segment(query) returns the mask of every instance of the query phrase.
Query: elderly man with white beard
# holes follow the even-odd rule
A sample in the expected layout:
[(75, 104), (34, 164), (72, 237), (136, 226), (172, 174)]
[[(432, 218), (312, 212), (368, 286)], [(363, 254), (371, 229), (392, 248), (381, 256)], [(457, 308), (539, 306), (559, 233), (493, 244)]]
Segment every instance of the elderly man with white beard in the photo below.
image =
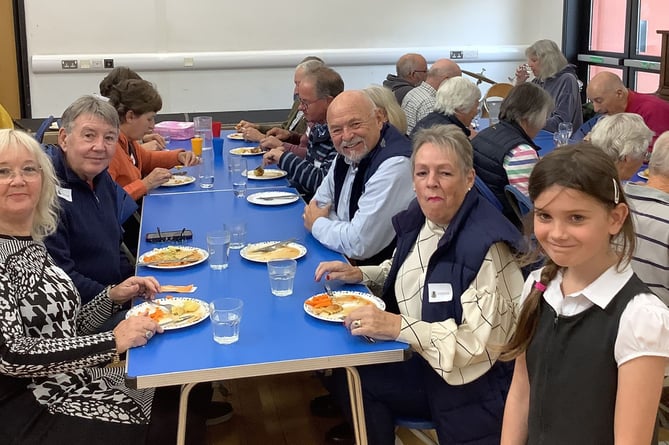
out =
[(415, 195), (412, 186), (411, 163), (411, 145), (409, 139), (392, 126), (385, 122), (380, 111), (368, 97), (360, 91), (345, 91), (335, 98), (327, 110), (327, 121), (331, 137), (338, 154), (332, 166), (304, 212), (305, 227), (324, 245), (347, 256), (357, 264), (378, 264), (383, 260), (391, 257), (394, 247), (394, 232), (391, 221), (392, 216), (406, 208)]

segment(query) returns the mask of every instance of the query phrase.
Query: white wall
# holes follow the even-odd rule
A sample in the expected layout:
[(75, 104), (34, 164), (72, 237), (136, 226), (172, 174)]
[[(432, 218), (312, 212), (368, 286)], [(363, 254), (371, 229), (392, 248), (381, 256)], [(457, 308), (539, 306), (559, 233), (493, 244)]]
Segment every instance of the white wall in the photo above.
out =
[[(343, 76), (347, 89), (364, 87), (372, 83), (381, 83), (387, 73), (394, 72), (394, 62), (403, 52), (414, 51), (426, 54), (430, 60), (447, 56), (450, 49), (478, 50), (479, 57), (464, 60), (461, 67), (478, 73), (484, 67), (488, 77), (501, 82), (512, 75), (525, 47), (537, 39), (546, 38), (561, 42), (562, 1), (552, 0), (438, 0), (390, 1), (340, 0), (336, 2), (248, 0), (234, 3), (226, 0), (119, 0), (104, 4), (89, 0), (69, 0), (65, 3), (42, 0), (32, 0), (26, 3), (28, 55), (32, 61), (30, 79), (33, 116), (58, 115), (78, 95), (95, 92), (105, 72), (91, 68), (64, 71), (59, 68), (60, 59), (96, 60), (112, 57), (138, 70), (142, 76), (156, 84), (163, 98), (163, 112), (214, 111), (287, 108), (291, 100), (293, 66), (306, 54), (320, 55)], [(193, 59), (193, 67), (183, 68), (183, 59)]]

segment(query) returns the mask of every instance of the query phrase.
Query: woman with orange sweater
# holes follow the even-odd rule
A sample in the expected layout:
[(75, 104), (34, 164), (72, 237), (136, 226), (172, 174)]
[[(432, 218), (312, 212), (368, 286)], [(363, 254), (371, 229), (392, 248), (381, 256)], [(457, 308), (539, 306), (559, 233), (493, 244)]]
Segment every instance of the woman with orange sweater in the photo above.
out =
[(109, 95), (109, 101), (116, 109), (119, 115), (121, 132), (117, 144), (116, 151), (109, 165), (109, 172), (112, 177), (133, 199), (138, 200), (150, 191), (168, 181), (172, 175), (168, 169), (178, 165), (184, 165), (188, 166), (198, 163), (198, 159), (192, 152), (183, 150), (149, 151), (136, 142), (153, 129), (155, 116), (162, 106), (162, 100), (158, 92), (149, 81), (133, 79), (124, 81), (113, 87)]

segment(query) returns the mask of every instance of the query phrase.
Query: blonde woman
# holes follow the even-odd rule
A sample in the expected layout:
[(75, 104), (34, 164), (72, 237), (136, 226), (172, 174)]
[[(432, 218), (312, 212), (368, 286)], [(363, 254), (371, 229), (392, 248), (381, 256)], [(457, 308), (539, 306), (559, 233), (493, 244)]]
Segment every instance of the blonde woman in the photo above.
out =
[[(556, 43), (550, 40), (539, 40), (526, 49), (525, 53), (528, 59), (528, 64), (534, 77), (532, 82), (544, 88), (553, 98), (555, 102), (555, 108), (548, 118), (544, 127), (547, 131), (556, 132), (560, 123), (565, 122), (571, 122), (575, 130), (583, 124), (582, 105), (578, 80), (575, 70), (575, 66), (570, 64), (560, 50)], [(528, 81), (529, 74), (522, 64), (516, 71), (516, 85)]]

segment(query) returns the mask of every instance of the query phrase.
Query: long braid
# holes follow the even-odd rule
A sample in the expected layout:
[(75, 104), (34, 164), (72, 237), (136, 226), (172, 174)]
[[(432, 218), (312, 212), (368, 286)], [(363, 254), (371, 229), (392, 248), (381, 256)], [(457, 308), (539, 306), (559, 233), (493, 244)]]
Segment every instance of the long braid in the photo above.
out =
[(547, 258), (540, 277), (540, 281), (534, 284), (524, 303), (518, 318), (515, 332), (509, 342), (502, 349), (500, 360), (511, 360), (526, 351), (533, 337), (537, 327), (539, 316), (539, 311), (541, 299), (545, 290), (548, 285), (555, 277), (560, 268), (551, 259)]

